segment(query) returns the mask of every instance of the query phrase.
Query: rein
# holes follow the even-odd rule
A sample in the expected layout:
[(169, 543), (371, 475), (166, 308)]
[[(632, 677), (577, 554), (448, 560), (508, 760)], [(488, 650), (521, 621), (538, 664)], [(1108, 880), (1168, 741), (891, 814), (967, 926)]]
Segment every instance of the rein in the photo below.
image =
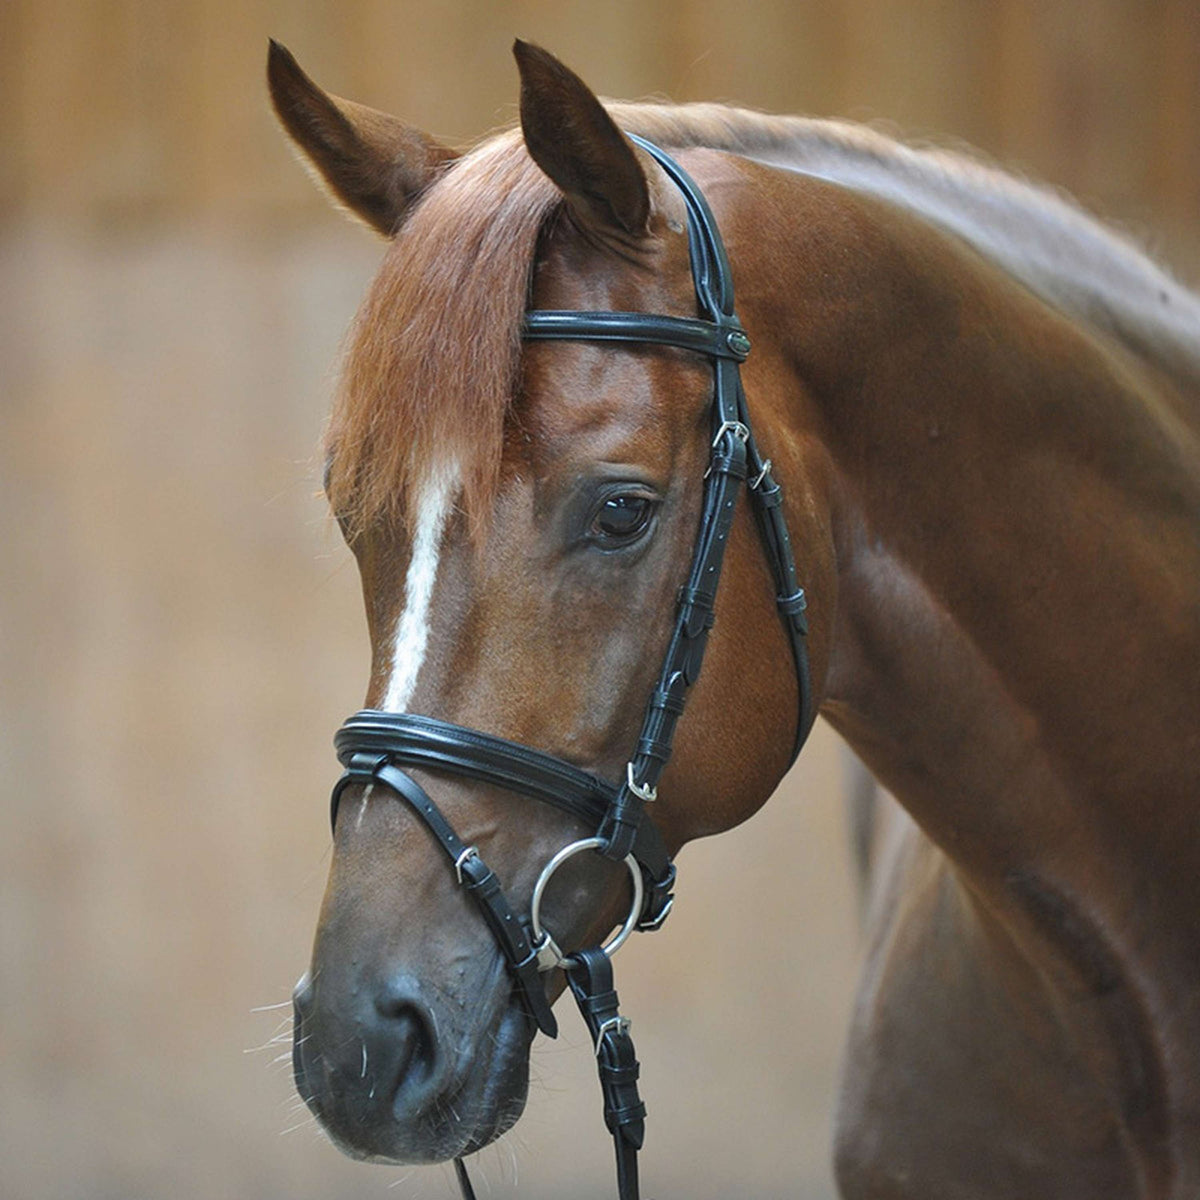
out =
[[(615, 1141), (619, 1200), (638, 1200), (637, 1151), (643, 1144), (645, 1109), (637, 1090), (639, 1066), (613, 983), (611, 956), (634, 930), (658, 929), (672, 908), (676, 869), (646, 808), (654, 802), (688, 690), (700, 673), (728, 536), (742, 484), (746, 483), (777, 589), (776, 600), (795, 660), (799, 699), (793, 762), (814, 722), (806, 641), (806, 606), (781, 505), (782, 493), (754, 439), (739, 370), (750, 351), (750, 340), (735, 314), (730, 266), (712, 211), (696, 184), (674, 160), (651, 143), (631, 133), (630, 138), (657, 161), (681, 192), (687, 207), (690, 263), (701, 319), (630, 312), (532, 310), (526, 314), (523, 336), (528, 340), (574, 340), (665, 345), (705, 355), (713, 364), (712, 448), (704, 485), (702, 514), (689, 575), (679, 590), (676, 620), (658, 679), (647, 704), (639, 739), (620, 784), (600, 779), (548, 753), (465, 727), (424, 716), (364, 710), (349, 718), (335, 736), (335, 748), (345, 770), (332, 791), (330, 816), (335, 827), (341, 795), (349, 785), (382, 785), (407, 804), (429, 829), (495, 937), (531, 1017), (544, 1034), (555, 1038), (558, 1025), (546, 997), (541, 974), (561, 967), (595, 1044), (607, 1126)], [(551, 804), (579, 818), (597, 833), (563, 847), (544, 867), (535, 886), (528, 919), (519, 918), (475, 847), (465, 843), (406, 767), (429, 768), (471, 778)], [(607, 944), (564, 953), (540, 922), (540, 904), (550, 878), (566, 859), (590, 850), (627, 865), (633, 884), (633, 901), (627, 922)], [(454, 1162), (464, 1200), (474, 1200), (474, 1192), (461, 1159)]]

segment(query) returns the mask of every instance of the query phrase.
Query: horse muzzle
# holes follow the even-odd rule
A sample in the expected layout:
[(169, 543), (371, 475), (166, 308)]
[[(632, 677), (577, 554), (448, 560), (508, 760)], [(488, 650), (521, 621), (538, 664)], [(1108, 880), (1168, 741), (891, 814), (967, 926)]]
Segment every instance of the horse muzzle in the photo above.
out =
[(399, 970), (361, 977), (340, 987), (322, 975), (304, 974), (294, 989), (293, 1071), (298, 1092), (338, 1147), (355, 1158), (408, 1163), (438, 1162), (476, 1151), (505, 1132), (523, 1112), (528, 1087), (528, 1053), (533, 1031), (497, 957), (491, 987), (463, 989), (457, 996), (441, 993), (431, 998), (412, 975)]

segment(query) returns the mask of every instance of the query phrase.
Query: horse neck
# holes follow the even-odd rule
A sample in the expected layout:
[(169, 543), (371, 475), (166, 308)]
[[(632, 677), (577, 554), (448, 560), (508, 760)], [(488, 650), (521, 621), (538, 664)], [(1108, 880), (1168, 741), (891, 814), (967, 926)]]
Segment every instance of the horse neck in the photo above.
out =
[(1072, 313), (1139, 355), (1152, 357), (1161, 368), (1195, 389), (1200, 386), (1200, 298), (1182, 285), (1132, 241), (1101, 225), (1066, 197), (1007, 174), (982, 162), (943, 150), (903, 146), (877, 133), (829, 122), (799, 120), (770, 145), (754, 150), (755, 160), (822, 177), (904, 209), (960, 237), (1059, 310)]
[[(958, 241), (899, 209), (814, 179), (759, 179), (768, 201), (749, 228), (778, 229), (781, 210), (792, 214), (787, 247), (771, 241), (739, 280), (747, 324), (755, 306), (770, 307), (797, 384), (790, 436), (818, 436), (833, 465), (830, 504), (838, 568), (837, 605), (824, 709), (943, 848), (979, 878), (997, 879), (1030, 865), (1055, 874), (1083, 861), (1111, 863), (1129, 875), (1189, 898), (1200, 848), (1200, 828), (1186, 818), (1200, 789), (1200, 673), (1177, 665), (1200, 660), (1200, 549), (1199, 390), (1188, 395), (1150, 364), (1064, 316)], [(1161, 819), (1144, 820), (1148, 796)]]

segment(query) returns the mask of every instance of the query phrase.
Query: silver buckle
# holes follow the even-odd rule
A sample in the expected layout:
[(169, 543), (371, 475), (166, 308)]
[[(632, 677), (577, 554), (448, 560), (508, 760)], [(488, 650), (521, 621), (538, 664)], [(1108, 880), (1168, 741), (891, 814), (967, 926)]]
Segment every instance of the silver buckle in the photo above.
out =
[(749, 490), (757, 490), (761, 484), (767, 473), (771, 470), (772, 464), (772, 460), (768, 458), (764, 460), (761, 470), (754, 480), (748, 484)]
[(456, 859), (454, 865), (457, 881), (460, 886), (463, 884), (463, 868), (466, 862), (472, 858), (479, 858), (478, 848), (472, 845), (465, 848)]
[(712, 448), (716, 449), (721, 440), (727, 432), (731, 432), (741, 441), (745, 443), (749, 440), (750, 430), (744, 423), (737, 421), (724, 421), (717, 430), (712, 443)]
[(644, 802), (649, 803), (656, 801), (657, 797), (656, 787), (651, 787), (644, 784), (638, 784), (634, 778), (634, 766), (631, 760), (627, 765), (627, 786), (630, 791)]
[(618, 1036), (628, 1035), (631, 1027), (631, 1020), (619, 1014), (606, 1020), (598, 1027), (595, 1048), (595, 1055), (599, 1057), (603, 1040), (606, 1033), (611, 1031), (616, 1032)]
[(657, 931), (665, 921), (672, 910), (675, 899), (673, 893), (667, 900), (656, 917), (651, 920), (640, 919), (638, 926), (639, 930), (647, 932)]

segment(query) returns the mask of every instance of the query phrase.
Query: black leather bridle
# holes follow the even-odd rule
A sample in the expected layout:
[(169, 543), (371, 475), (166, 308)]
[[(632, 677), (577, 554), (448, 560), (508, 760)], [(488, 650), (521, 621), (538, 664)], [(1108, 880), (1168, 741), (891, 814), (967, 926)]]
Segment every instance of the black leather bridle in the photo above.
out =
[[(751, 344), (736, 315), (730, 267), (715, 219), (699, 188), (674, 160), (644, 138), (627, 135), (658, 162), (683, 195), (687, 207), (689, 252), (700, 318), (629, 312), (531, 310), (525, 317), (526, 340), (572, 340), (665, 345), (709, 356), (714, 374), (712, 451), (704, 483), (702, 514), (689, 575), (679, 590), (676, 620), (659, 677), (647, 704), (637, 747), (619, 784), (598, 778), (550, 754), (482, 732), (424, 716), (364, 709), (350, 718), (337, 733), (334, 744), (345, 770), (332, 791), (331, 820), (335, 826), (341, 794), (351, 784), (384, 785), (421, 818), (452, 864), (459, 882), (474, 898), (501, 949), (531, 1018), (552, 1038), (558, 1029), (545, 994), (541, 973), (561, 966), (595, 1043), (608, 1127), (615, 1140), (620, 1200), (636, 1200), (638, 1193), (636, 1154), (643, 1142), (645, 1109), (637, 1093), (638, 1066), (626, 1018), (620, 1016), (609, 958), (633, 929), (657, 930), (672, 908), (675, 869), (658, 829), (646, 814), (670, 755), (675, 728), (702, 664), (726, 545), (741, 485), (746, 482), (777, 588), (776, 600), (794, 657), (800, 702), (792, 757), (794, 761), (814, 720), (806, 643), (805, 595), (799, 586), (779, 488), (754, 439), (739, 371)], [(403, 768), (427, 768), (471, 778), (549, 803), (579, 818), (596, 834), (562, 848), (542, 870), (526, 921), (518, 917), (475, 847), (465, 844), (426, 792)], [(564, 953), (540, 923), (540, 900), (551, 875), (569, 856), (589, 850), (629, 866), (635, 897), (629, 919), (609, 944)], [(463, 1163), (455, 1160), (463, 1197), (474, 1197)]]

